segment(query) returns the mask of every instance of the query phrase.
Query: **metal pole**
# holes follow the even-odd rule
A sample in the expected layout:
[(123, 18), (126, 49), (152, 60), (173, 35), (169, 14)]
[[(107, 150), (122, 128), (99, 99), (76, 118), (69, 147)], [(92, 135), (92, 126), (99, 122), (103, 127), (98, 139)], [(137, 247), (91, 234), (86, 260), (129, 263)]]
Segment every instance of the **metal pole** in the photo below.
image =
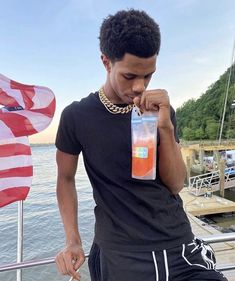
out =
[(224, 233), (222, 234), (210, 235), (208, 236), (200, 237), (202, 240), (208, 243), (217, 243), (230, 241), (234, 241), (235, 239), (235, 233)]
[[(23, 260), (23, 201), (21, 200), (22, 201), (18, 201), (18, 228), (17, 245), (17, 263), (21, 263)], [(22, 271), (21, 269), (17, 269), (17, 281), (22, 281)]]
[(0, 272), (15, 270), (26, 268), (29, 268), (37, 266), (47, 265), (55, 262), (55, 257), (51, 257), (49, 258), (39, 259), (37, 260), (25, 261), (17, 263), (8, 264), (2, 265), (0, 265)]
[[(51, 264), (55, 262), (55, 257), (49, 257), (49, 258), (27, 261), (16, 263), (1, 265), (0, 266), (0, 273), (2, 272), (14, 270), (22, 268), (27, 268)], [(235, 239), (235, 234), (234, 232), (232, 233), (226, 233), (213, 235), (205, 236), (199, 236), (202, 240), (208, 243), (219, 243), (223, 242), (234, 241)], [(235, 269), (235, 265), (231, 265), (227, 266), (222, 266), (224, 267), (219, 269), (221, 270), (228, 270), (228, 268), (233, 269)], [(89, 257), (89, 253), (85, 254), (85, 258)]]
[[(55, 262), (55, 258), (53, 257), (49, 258), (47, 258), (39, 260), (30, 261), (26, 261), (18, 264), (18, 263), (9, 264), (2, 266), (0, 266), (0, 272), (5, 272), (18, 269), (19, 268), (31, 268), (31, 267), (47, 265), (51, 264)], [(218, 267), (217, 266), (217, 270), (224, 271), (230, 270), (234, 270), (235, 269), (235, 265), (233, 264), (229, 264), (231, 265), (225, 265)], [(230, 241), (232, 240), (222, 239), (217, 239), (219, 240), (215, 242), (221, 242)], [(214, 239), (206, 239), (209, 241), (213, 240)], [(86, 255), (86, 258), (88, 258), (88, 255)], [(213, 242), (215, 241), (211, 241)]]
[(227, 84), (225, 98), (224, 106), (223, 111), (222, 119), (221, 124), (219, 137), (219, 141), (218, 142), (220, 146), (221, 143), (222, 133), (223, 131), (224, 121), (226, 109), (228, 96), (229, 87), (231, 76), (232, 71), (233, 67), (234, 58), (235, 54), (235, 41), (234, 39), (234, 44), (232, 53), (232, 57), (230, 70), (228, 79)]
[(220, 178), (219, 184), (220, 190), (220, 196), (224, 198), (225, 194), (225, 190), (224, 192), (225, 186), (225, 160), (221, 159), (220, 160), (219, 164)]

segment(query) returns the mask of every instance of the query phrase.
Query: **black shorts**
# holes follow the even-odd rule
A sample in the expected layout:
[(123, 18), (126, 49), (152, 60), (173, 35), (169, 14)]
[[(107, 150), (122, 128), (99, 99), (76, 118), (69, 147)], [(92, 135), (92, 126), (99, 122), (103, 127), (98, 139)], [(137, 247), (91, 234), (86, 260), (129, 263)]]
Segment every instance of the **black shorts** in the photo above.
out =
[(218, 281), (225, 281), (227, 280), (223, 275), (215, 269), (216, 263), (214, 253), (211, 247), (199, 239), (195, 238), (192, 242), (186, 245), (184, 244), (178, 247), (161, 251), (143, 252), (123, 252), (117, 250), (101, 249), (97, 244), (93, 244), (91, 249), (88, 263), (91, 277), (91, 281), (205, 281), (209, 280)]

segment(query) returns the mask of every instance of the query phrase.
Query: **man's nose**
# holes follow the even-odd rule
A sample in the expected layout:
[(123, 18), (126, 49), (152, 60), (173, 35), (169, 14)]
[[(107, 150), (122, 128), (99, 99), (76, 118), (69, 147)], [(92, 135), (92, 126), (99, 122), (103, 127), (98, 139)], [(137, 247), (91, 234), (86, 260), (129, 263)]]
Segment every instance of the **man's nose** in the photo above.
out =
[(145, 83), (144, 79), (136, 79), (133, 84), (132, 89), (133, 92), (137, 94), (142, 94), (145, 90), (145, 85), (144, 81)]

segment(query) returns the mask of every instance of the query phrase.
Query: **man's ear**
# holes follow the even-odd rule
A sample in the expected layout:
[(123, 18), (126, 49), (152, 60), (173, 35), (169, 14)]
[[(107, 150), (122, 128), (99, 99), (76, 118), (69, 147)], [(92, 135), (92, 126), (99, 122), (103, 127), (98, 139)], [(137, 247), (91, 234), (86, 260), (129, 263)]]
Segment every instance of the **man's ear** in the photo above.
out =
[(102, 54), (101, 57), (101, 61), (102, 59), (103, 65), (104, 65), (106, 70), (107, 70), (108, 73), (110, 73), (112, 65), (111, 61), (110, 60), (106, 55)]

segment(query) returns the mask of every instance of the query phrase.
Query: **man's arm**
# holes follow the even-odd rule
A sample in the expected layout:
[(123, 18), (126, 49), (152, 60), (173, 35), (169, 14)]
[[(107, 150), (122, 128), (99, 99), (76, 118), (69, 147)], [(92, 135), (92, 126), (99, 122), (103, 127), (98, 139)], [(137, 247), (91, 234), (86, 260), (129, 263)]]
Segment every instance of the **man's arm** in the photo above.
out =
[(57, 150), (56, 158), (58, 170), (57, 183), (57, 198), (60, 211), (64, 227), (66, 239), (66, 246), (56, 257), (56, 263), (58, 268), (61, 273), (65, 275), (67, 274), (71, 276), (76, 280), (80, 280), (80, 275), (76, 271), (83, 263), (85, 259), (84, 253), (82, 248), (82, 244), (78, 229), (77, 214), (78, 210), (77, 205), (77, 195), (75, 185), (75, 176), (77, 168), (78, 156), (65, 153), (59, 150)]
[(161, 179), (173, 194), (178, 194), (184, 185), (184, 181), (186, 176), (186, 168), (184, 162), (182, 158), (181, 152), (179, 144), (175, 140), (174, 129), (172, 124), (172, 128), (167, 128), (163, 129), (159, 128), (160, 140), (160, 145), (158, 149), (159, 157), (159, 174)]

